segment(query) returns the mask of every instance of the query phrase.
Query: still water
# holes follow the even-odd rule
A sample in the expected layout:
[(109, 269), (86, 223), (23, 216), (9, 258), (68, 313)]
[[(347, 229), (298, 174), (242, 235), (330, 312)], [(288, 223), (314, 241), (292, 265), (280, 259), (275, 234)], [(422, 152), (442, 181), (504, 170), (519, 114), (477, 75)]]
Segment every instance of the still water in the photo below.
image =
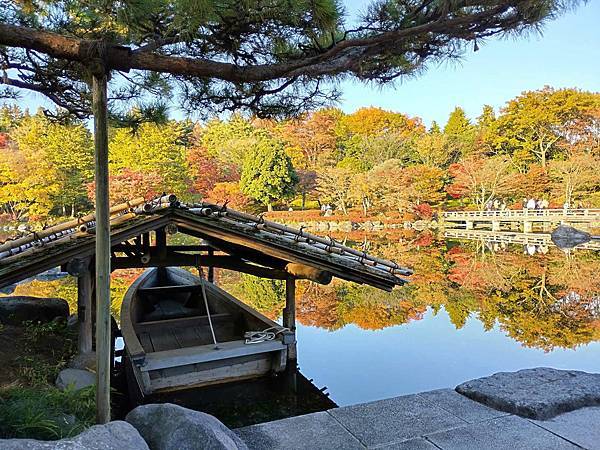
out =
[[(438, 388), (453, 387), (464, 381), (498, 372), (541, 366), (600, 372), (600, 252), (593, 249), (576, 249), (565, 252), (549, 244), (527, 246), (475, 238), (467, 241), (449, 240), (427, 233), (403, 232), (385, 237), (349, 236), (348, 240), (364, 244), (370, 252), (399, 262), (416, 270), (410, 283), (389, 293), (337, 280), (327, 287), (299, 281), (297, 289), (297, 316), (298, 364), (303, 375), (319, 388), (326, 386), (332, 400), (340, 406)], [(216, 280), (222, 287), (271, 318), (277, 319), (286, 301), (282, 283), (219, 270)], [(18, 286), (14, 294), (63, 297), (75, 305), (76, 283), (68, 278), (48, 281), (34, 280)], [(139, 271), (117, 271), (113, 277), (113, 313), (118, 317), (120, 299)], [(280, 415), (303, 413), (298, 409)], [(180, 401), (188, 404), (193, 395)], [(309, 409), (318, 409), (311, 400)]]

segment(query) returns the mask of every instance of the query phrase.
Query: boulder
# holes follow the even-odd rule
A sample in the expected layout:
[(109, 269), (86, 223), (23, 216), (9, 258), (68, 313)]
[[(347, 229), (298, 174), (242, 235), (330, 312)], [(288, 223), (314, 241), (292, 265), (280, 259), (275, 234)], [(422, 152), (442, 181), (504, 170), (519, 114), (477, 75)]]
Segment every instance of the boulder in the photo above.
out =
[(500, 372), (491, 376), (468, 381), (456, 387), (456, 391), (474, 400), (496, 409), (529, 418), (541, 420), (549, 419), (559, 414), (585, 407), (600, 405), (600, 374), (582, 372), (578, 371), (539, 367), (512, 372)]
[(5, 297), (0, 299), (0, 323), (10, 325), (21, 325), (27, 321), (46, 323), (54, 320), (58, 318), (66, 320), (69, 314), (69, 308), (68, 304), (65, 300), (58, 298), (43, 298), (24, 296), (15, 296), (11, 297)]
[(114, 421), (106, 424), (93, 426), (75, 437), (54, 441), (42, 441), (31, 439), (0, 439), (0, 448), (4, 450), (121, 450), (125, 449), (130, 450), (149, 450), (148, 446), (135, 428), (126, 422), (122, 421)]
[(57, 377), (55, 384), (59, 389), (64, 390), (70, 386), (72, 389), (79, 390), (96, 384), (96, 375), (90, 371), (72, 368), (68, 368), (60, 371)]
[(87, 353), (80, 353), (76, 355), (71, 359), (67, 365), (68, 368), (84, 370), (95, 372), (96, 370), (96, 352), (89, 352)]
[(167, 403), (168, 404), (152, 404), (140, 406), (131, 411), (126, 417), (126, 421), (133, 425), (153, 450), (247, 450), (247, 446), (242, 442), (240, 438), (213, 416), (176, 405)]

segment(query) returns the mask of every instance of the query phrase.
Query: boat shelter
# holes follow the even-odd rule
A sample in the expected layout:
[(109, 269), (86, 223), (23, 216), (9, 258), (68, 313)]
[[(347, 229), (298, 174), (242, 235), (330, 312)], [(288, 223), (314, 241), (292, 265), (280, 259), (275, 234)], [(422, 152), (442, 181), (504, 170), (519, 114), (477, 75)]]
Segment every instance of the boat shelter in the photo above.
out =
[[(214, 282), (214, 268), (228, 269), (264, 278), (284, 280), (286, 284), (286, 304), (282, 313), (283, 326), (295, 333), (295, 279), (306, 279), (326, 285), (335, 277), (389, 291), (395, 286), (405, 284), (411, 271), (395, 263), (343, 245), (330, 237), (323, 237), (267, 220), (262, 217), (237, 211), (224, 205), (208, 203), (181, 204), (174, 195), (164, 195), (153, 200), (135, 199), (112, 208), (110, 218), (111, 270), (134, 268), (173, 267), (192, 267), (205, 274), (208, 282)], [(0, 289), (59, 266), (78, 279), (79, 352), (85, 353), (93, 350), (94, 292), (95, 216), (89, 215), (25, 236), (7, 241), (0, 245)], [(170, 245), (168, 235), (182, 233), (198, 238), (198, 243), (193, 245)], [(295, 338), (291, 340), (287, 354), (289, 359), (296, 359)], [(101, 359), (108, 355), (96, 355)]]

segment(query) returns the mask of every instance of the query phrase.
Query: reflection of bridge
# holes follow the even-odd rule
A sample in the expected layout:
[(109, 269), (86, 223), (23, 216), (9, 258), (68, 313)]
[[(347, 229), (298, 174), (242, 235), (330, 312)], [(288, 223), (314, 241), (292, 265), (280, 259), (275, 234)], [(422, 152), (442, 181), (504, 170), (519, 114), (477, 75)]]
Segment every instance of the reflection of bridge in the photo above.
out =
[(600, 209), (528, 209), (510, 210), (475, 211), (451, 211), (443, 212), (443, 217), (446, 227), (455, 226), (470, 230), (477, 228), (488, 228), (494, 231), (500, 231), (504, 225), (517, 224), (526, 233), (532, 232), (534, 224), (545, 226), (563, 224), (591, 226), (593, 224), (600, 224)]
[[(444, 229), (444, 238), (483, 241), (489, 244), (515, 244), (519, 245), (554, 246), (549, 233), (531, 233), (509, 232), (503, 232), (483, 230)], [(590, 241), (590, 242), (577, 246), (576, 249), (583, 249), (600, 251), (600, 241)]]

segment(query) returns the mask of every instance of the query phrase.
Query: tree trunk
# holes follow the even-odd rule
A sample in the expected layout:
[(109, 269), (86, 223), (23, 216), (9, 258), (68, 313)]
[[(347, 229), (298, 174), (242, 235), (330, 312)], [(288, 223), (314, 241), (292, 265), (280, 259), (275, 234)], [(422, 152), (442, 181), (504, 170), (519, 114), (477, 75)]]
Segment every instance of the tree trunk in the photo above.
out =
[(267, 210), (268, 212), (272, 212), (273, 210), (272, 203), (268, 202), (270, 203), (267, 203)]
[(306, 197), (306, 192), (304, 191), (302, 192), (302, 196), (301, 209), (303, 210), (305, 209)]
[(97, 410), (97, 422), (101, 424), (109, 422), (111, 418), (110, 405), (110, 361), (111, 349), (110, 306), (110, 235), (108, 181), (108, 137), (107, 114), (107, 75), (95, 73), (93, 77), (92, 86), (94, 121), (95, 162), (96, 232), (96, 336), (97, 376), (96, 394)]

